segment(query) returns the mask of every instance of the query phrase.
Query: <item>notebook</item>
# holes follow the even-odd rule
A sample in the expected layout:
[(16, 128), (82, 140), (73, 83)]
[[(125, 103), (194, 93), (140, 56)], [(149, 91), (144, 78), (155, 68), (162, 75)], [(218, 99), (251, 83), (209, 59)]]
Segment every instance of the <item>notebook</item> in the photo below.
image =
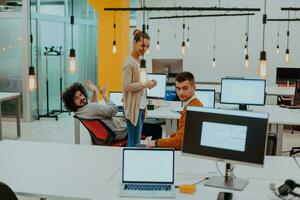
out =
[(121, 197), (133, 197), (166, 198), (175, 198), (174, 179), (174, 149), (146, 148), (123, 148), (122, 175), (122, 182), (120, 194)]
[(123, 104), (122, 100), (123, 96), (122, 92), (110, 92), (109, 95), (109, 99), (117, 106), (118, 110), (118, 112), (123, 112)]

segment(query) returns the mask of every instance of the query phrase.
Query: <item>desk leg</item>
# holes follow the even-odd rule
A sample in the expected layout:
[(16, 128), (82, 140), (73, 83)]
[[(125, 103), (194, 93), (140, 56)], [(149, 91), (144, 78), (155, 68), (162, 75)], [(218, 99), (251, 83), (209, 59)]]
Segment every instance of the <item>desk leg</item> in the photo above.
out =
[(172, 121), (171, 133), (177, 132), (177, 129), (178, 121), (179, 120), (175, 119), (170, 120)]
[(276, 155), (281, 156), (282, 152), (283, 137), (284, 129), (284, 125), (282, 124), (277, 124), (277, 140), (276, 151)]
[(165, 130), (166, 134), (166, 137), (170, 135), (172, 130), (172, 120), (170, 119), (166, 119), (166, 132)]
[(74, 124), (75, 132), (74, 130), (75, 136), (75, 144), (80, 144), (80, 123), (78, 119), (76, 118), (74, 118)]
[(2, 118), (1, 105), (2, 102), (0, 100), (0, 142), (2, 139)]
[(20, 124), (20, 96), (17, 97), (16, 108), (16, 115), (17, 129), (17, 136), (20, 137), (21, 137)]

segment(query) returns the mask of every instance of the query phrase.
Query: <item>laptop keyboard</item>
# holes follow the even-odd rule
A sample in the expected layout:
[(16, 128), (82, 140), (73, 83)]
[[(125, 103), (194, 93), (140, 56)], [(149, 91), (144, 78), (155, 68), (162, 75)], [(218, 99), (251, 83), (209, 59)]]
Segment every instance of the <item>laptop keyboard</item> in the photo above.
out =
[(171, 185), (159, 184), (125, 184), (124, 186), (124, 190), (144, 190), (148, 191), (146, 190), (153, 191), (170, 191), (171, 189)]

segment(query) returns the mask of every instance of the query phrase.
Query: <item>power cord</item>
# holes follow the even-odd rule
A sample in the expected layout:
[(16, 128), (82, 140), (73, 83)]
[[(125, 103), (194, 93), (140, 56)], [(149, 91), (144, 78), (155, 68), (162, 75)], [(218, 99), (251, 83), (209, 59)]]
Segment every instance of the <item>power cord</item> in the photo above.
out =
[(196, 190), (196, 185), (204, 181), (209, 179), (209, 177), (206, 177), (202, 179), (201, 180), (196, 182), (192, 184), (187, 184), (177, 185), (174, 187), (179, 189), (179, 192), (191, 194), (195, 192)]
[[(220, 169), (218, 165), (218, 161), (215, 162), (218, 173), (223, 177), (225, 177), (225, 175), (221, 173)], [(235, 177), (236, 177), (233, 172), (233, 171), (235, 168), (236, 167), (232, 167), (230, 170), (230, 174), (234, 175), (232, 176)]]

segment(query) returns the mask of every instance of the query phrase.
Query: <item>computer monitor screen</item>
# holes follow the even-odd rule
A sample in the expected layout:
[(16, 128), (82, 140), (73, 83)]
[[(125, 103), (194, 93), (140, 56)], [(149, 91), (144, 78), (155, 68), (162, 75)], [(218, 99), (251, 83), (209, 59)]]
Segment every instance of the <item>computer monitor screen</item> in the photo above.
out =
[(227, 78), (223, 78), (221, 84), (221, 98), (220, 102), (222, 103), (231, 104), (237, 104), (245, 106), (246, 105), (265, 105), (265, 101), (266, 81), (261, 79), (245, 79)]
[(242, 163), (256, 165), (264, 165), (264, 159), (266, 143), (268, 118), (268, 114), (235, 110), (228, 110), (198, 107), (187, 107), (185, 130), (182, 153), (196, 155), (216, 160), (222, 160), (231, 163)]
[(197, 97), (201, 102), (203, 105), (203, 107), (214, 108), (215, 106), (215, 90), (205, 89), (196, 89), (196, 92), (195, 93)]
[(112, 90), (109, 94), (109, 99), (115, 104), (117, 105), (115, 106), (123, 106), (123, 102), (122, 101), (123, 96), (122, 92), (112, 92)]
[(281, 67), (277, 67), (276, 70), (276, 84), (286, 84), (287, 82), (291, 83), (295, 83), (299, 78), (300, 80), (300, 68), (295, 68)]
[(177, 74), (183, 71), (183, 60), (181, 59), (152, 59), (152, 73), (161, 73), (166, 75), (166, 79), (168, 84), (174, 84), (175, 82), (175, 78)]
[(151, 99), (165, 99), (166, 87), (166, 75), (164, 74), (157, 74), (151, 73), (146, 76), (148, 76), (148, 80), (155, 80), (157, 81), (157, 85), (154, 88), (150, 89), (147, 88), (147, 97)]

